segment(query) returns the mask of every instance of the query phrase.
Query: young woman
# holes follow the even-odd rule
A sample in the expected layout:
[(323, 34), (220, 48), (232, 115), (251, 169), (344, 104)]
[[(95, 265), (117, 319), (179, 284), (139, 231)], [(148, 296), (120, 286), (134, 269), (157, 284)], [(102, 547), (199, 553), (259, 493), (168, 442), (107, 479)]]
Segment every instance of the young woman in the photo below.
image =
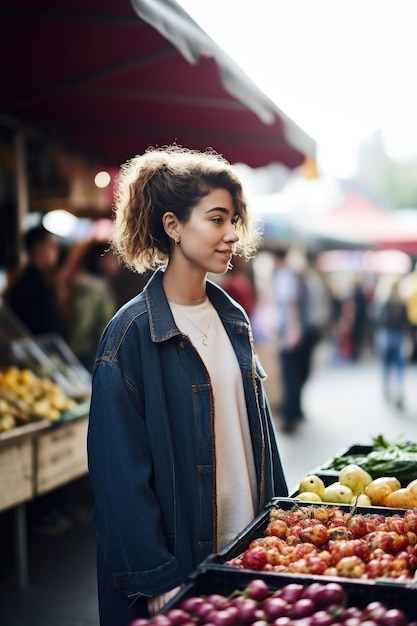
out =
[(263, 372), (255, 355), (248, 317), (243, 309), (220, 288), (206, 278), (208, 273), (221, 274), (229, 269), (233, 254), (252, 256), (259, 238), (251, 225), (240, 182), (229, 162), (212, 152), (202, 153), (174, 146), (150, 150), (126, 163), (120, 172), (112, 245), (126, 265), (137, 271), (156, 270), (141, 293), (121, 308), (105, 329), (99, 345), (94, 372), (88, 440), (89, 468), (95, 504), (91, 519), (98, 539), (98, 587), (101, 626), (126, 626), (133, 617), (148, 616), (161, 608), (205, 557), (229, 544), (275, 495), (288, 495), (277, 446), (269, 408), (262, 386)]

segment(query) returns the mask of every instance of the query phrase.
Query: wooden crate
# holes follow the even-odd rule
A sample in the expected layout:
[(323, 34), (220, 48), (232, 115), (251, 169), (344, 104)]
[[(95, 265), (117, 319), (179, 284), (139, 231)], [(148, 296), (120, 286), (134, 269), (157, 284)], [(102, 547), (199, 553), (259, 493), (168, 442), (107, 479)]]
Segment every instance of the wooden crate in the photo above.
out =
[(10, 508), (29, 500), (33, 497), (34, 493), (33, 449), (33, 443), (31, 437), (20, 437), (15, 440), (11, 439), (0, 442), (0, 511)]
[(88, 471), (87, 462), (86, 440), (87, 436), (88, 416), (74, 421), (66, 423), (55, 428), (51, 431), (40, 434), (37, 439), (36, 462), (36, 493), (40, 495), (84, 475)]

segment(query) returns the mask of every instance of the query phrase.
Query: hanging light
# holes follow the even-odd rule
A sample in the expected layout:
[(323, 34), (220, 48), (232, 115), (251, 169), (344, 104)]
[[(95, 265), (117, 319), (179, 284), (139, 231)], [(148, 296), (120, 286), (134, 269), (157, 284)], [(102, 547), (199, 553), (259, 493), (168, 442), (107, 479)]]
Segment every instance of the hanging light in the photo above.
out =
[(103, 170), (102, 170), (95, 175), (94, 180), (96, 187), (100, 188), (104, 188), (108, 187), (111, 181), (111, 177), (109, 173), (107, 171)]

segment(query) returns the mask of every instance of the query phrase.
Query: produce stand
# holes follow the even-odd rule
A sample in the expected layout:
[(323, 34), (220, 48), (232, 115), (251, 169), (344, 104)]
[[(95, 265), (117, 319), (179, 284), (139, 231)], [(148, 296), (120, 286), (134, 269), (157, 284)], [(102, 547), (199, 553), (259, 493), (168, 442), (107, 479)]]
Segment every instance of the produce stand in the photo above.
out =
[[(254, 578), (264, 580), (272, 591), (280, 589), (286, 585), (300, 582), (305, 586), (318, 581), (305, 577), (302, 581), (298, 578), (284, 575), (279, 576), (262, 572), (253, 572), (240, 570), (234, 571), (207, 565), (196, 570), (182, 590), (164, 607), (164, 613), (181, 606), (182, 602), (187, 598), (195, 596), (206, 596), (212, 594), (220, 594), (226, 597), (237, 591), (243, 591)], [(347, 580), (342, 583), (348, 599), (347, 606), (358, 606), (363, 607), (372, 602), (382, 602), (393, 608), (405, 610), (410, 618), (414, 620), (417, 616), (417, 606), (415, 601), (416, 591), (411, 588), (399, 585), (392, 585), (386, 582), (376, 584), (371, 581), (363, 581), (358, 584), (351, 580)]]
[(18, 585), (24, 589), (28, 584), (28, 566), (26, 536), (26, 503), (51, 490), (66, 484), (87, 473), (86, 440), (88, 421), (88, 406), (84, 403), (82, 415), (51, 425), (50, 420), (41, 420), (0, 434), (0, 512), (14, 507), (15, 553)]
[[(414, 625), (417, 618), (417, 576), (415, 556), (408, 561), (404, 556), (409, 547), (411, 556), (416, 554), (416, 508), (406, 508), (306, 501), (298, 499), (298, 486), (286, 497), (274, 497), (266, 508), (223, 549), (208, 556), (191, 575), (182, 589), (162, 610), (171, 619), (170, 611), (179, 609), (188, 613), (189, 619), (197, 624), (204, 623), (204, 619), (221, 624), (233, 602), (241, 594), (247, 597), (249, 586), (264, 581), (272, 594), (287, 586), (307, 588), (335, 584), (342, 587), (347, 597), (346, 607), (360, 607), (366, 612), (371, 604), (389, 607), (394, 622), (402, 611)], [(308, 473), (319, 475), (325, 484), (338, 480), (338, 471), (336, 467), (342, 458), (352, 462), (352, 455), (364, 455), (357, 461), (372, 462), (380, 458), (380, 448), (388, 451), (384, 462), (394, 460), (403, 478), (402, 485), (417, 477), (417, 447), (415, 443), (391, 444), (380, 436), (374, 445), (351, 444)], [(247, 620), (242, 623), (252, 624), (259, 617), (245, 612), (239, 619)], [(317, 565), (321, 558), (313, 555), (314, 565), (309, 570), (308, 553), (315, 555), (323, 554), (324, 565)], [(358, 561), (364, 565), (359, 574), (352, 568)], [(384, 564), (375, 569), (379, 558), (385, 559)], [(320, 536), (314, 534), (314, 528), (319, 528)], [(267, 613), (267, 620), (273, 624), (271, 616)], [(357, 552), (348, 552), (354, 545)], [(216, 593), (221, 596), (216, 605)], [(282, 617), (282, 625), (289, 617)], [(384, 544), (389, 537), (393, 542)], [(194, 600), (204, 602), (199, 606)], [(296, 548), (308, 548), (305, 552)], [(307, 560), (302, 564), (304, 553)], [(365, 563), (372, 566), (367, 570)], [(302, 534), (304, 529), (310, 534)], [(260, 557), (263, 550), (264, 560)]]
[[(18, 585), (23, 588), (28, 584), (27, 534), (26, 521), (26, 503), (87, 473), (86, 437), (87, 433), (91, 376), (60, 337), (51, 334), (36, 338), (26, 335), (24, 330), (3, 304), (0, 308), (1, 331), (0, 336), (0, 375), (8, 371), (10, 375), (6, 382), (3, 376), (0, 388), (0, 396), (3, 400), (4, 412), (8, 413), (8, 406), (15, 408), (15, 425), (9, 428), (7, 421), (2, 423), (0, 431), (0, 512), (14, 508), (15, 552)], [(19, 386), (16, 372), (26, 372), (26, 379), (30, 382), (34, 373), (48, 394), (47, 380), (52, 383), (51, 392), (55, 392), (61, 403), (63, 397), (68, 399), (67, 408), (55, 411), (56, 415), (43, 416), (32, 412), (35, 402), (31, 403), (30, 393), (25, 394)]]

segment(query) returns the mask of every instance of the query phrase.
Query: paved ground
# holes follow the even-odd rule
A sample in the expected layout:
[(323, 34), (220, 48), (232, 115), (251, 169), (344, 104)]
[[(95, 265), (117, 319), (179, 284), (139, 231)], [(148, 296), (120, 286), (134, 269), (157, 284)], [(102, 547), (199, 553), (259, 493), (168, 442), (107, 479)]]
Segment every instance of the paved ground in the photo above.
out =
[[(406, 383), (406, 409), (401, 413), (385, 403), (380, 381), (379, 366), (371, 356), (358, 363), (334, 362), (326, 346), (318, 351), (314, 370), (305, 390), (303, 401), (306, 417), (295, 434), (279, 434), (281, 454), (290, 488), (295, 487), (303, 476), (342, 449), (355, 443), (370, 443), (373, 436), (382, 433), (390, 440), (403, 439), (417, 441), (417, 365), (409, 366)], [(0, 514), (0, 625), (5, 626), (97, 626), (94, 537), (88, 522), (81, 517), (74, 520), (74, 527), (60, 536), (44, 536), (28, 533), (29, 561), (29, 588), (25, 590), (17, 588), (13, 554), (13, 511)], [(72, 491), (77, 505), (76, 488), (80, 487), (80, 504), (88, 507), (88, 491), (81, 482)]]
[(290, 487), (297, 485), (301, 477), (333, 456), (337, 452), (354, 443), (371, 443), (373, 437), (381, 433), (389, 440), (406, 440), (417, 441), (417, 364), (410, 364), (406, 373), (405, 390), (405, 407), (402, 412), (386, 402), (381, 381), (379, 364), (370, 356), (358, 363), (335, 362), (325, 345), (317, 354), (315, 370), (306, 386), (303, 398), (303, 406), (306, 416), (295, 435), (280, 434), (280, 448), (284, 467)]

